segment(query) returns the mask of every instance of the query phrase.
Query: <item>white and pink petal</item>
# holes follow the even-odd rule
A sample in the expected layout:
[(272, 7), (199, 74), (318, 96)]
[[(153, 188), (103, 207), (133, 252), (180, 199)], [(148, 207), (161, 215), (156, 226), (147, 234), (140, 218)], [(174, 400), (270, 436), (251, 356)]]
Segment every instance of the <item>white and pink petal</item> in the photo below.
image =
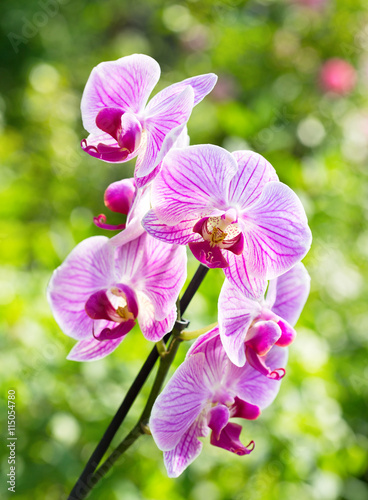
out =
[(193, 423), (198, 419), (201, 413), (208, 405), (210, 393), (203, 383), (203, 374), (204, 355), (200, 353), (186, 359), (178, 368), (168, 383), (163, 391), (156, 400), (152, 409), (149, 425), (154, 439), (158, 447), (164, 451), (170, 451), (177, 445)]
[(274, 168), (264, 157), (252, 151), (242, 150), (244, 151), (236, 151), (232, 153), (236, 160), (239, 167), (230, 184), (230, 189), (229, 198), (242, 209), (244, 209), (258, 199), (261, 194), (264, 187), (268, 182), (274, 181), (278, 181), (278, 177)]
[(238, 366), (242, 366), (246, 363), (244, 343), (250, 326), (254, 320), (261, 312), (261, 307), (258, 301), (247, 298), (240, 290), (227, 280), (225, 280), (220, 293), (218, 305), (219, 331), (222, 344), (232, 363)]
[(124, 337), (121, 337), (117, 339), (107, 340), (101, 341), (97, 340), (93, 337), (87, 339), (81, 340), (74, 346), (67, 357), (67, 359), (75, 361), (94, 361), (105, 357), (116, 349), (121, 342), (123, 341)]
[(311, 240), (311, 234), (304, 209), (301, 202), (295, 193), (287, 186), (279, 182), (269, 182), (265, 186), (260, 197), (250, 206), (242, 212), (242, 220), (246, 242), (245, 255), (249, 273), (261, 279), (273, 279), (287, 271), (303, 258), (310, 248)]
[(237, 171), (237, 165), (233, 156), (222, 148), (212, 145), (200, 145), (179, 149), (172, 149), (165, 158), (160, 172), (153, 182), (152, 187), (152, 206), (159, 220), (167, 224), (173, 225), (196, 216), (200, 218), (211, 214), (215, 210), (220, 213), (228, 208), (228, 190), (231, 179)]
[(52, 311), (57, 322), (65, 334), (77, 339), (82, 339), (91, 335), (92, 329), (92, 321), (85, 312), (85, 305), (90, 296), (101, 289), (105, 289), (114, 284), (116, 280), (114, 265), (114, 250), (108, 243), (108, 238), (103, 236), (96, 236), (84, 240), (75, 247), (66, 259), (54, 272), (48, 286), (47, 295)]
[(298, 263), (284, 274), (275, 279), (270, 281), (266, 298), (266, 302), (269, 308), (276, 314), (293, 326), (297, 321), (308, 297), (310, 289), (310, 277), (305, 267), (302, 263)]

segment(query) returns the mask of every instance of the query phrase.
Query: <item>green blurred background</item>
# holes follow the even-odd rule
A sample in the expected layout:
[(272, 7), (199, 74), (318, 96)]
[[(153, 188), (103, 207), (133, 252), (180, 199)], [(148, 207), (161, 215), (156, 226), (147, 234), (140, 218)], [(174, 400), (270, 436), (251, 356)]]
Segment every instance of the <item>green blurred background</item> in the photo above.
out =
[[(277, 400), (257, 421), (244, 423), (242, 441), (256, 440), (256, 449), (249, 457), (238, 457), (205, 442), (201, 456), (176, 480), (167, 479), (161, 453), (148, 435), (141, 438), (90, 495), (91, 499), (157, 500), (162, 499), (261, 500), (367, 500), (368, 401), (367, 330), (368, 187), (367, 176), (368, 138), (368, 7), (365, 0), (308, 0), (287, 0), (221, 1), (105, 0), (20, 0), (0, 3), (0, 24), (3, 36), (0, 65), (0, 109), (1, 273), (0, 298), (2, 331), (0, 357), (1, 387), (0, 412), (5, 424), (7, 389), (16, 389), (17, 421), (16, 499), (52, 500), (65, 499), (151, 347), (136, 329), (108, 359), (84, 364), (65, 360), (75, 341), (63, 335), (53, 320), (44, 294), (50, 275), (77, 243), (90, 235), (109, 234), (93, 226), (92, 217), (104, 211), (103, 192), (110, 182), (132, 175), (134, 164), (107, 165), (83, 153), (78, 143), (87, 135), (82, 126), (79, 107), (81, 94), (91, 69), (98, 63), (134, 53), (147, 53), (160, 62), (163, 76), (155, 92), (169, 84), (200, 73), (215, 72), (220, 76), (216, 89), (194, 110), (188, 126), (192, 144), (214, 143), (232, 150), (250, 148), (264, 155), (275, 167), (281, 180), (293, 188), (303, 200), (315, 240), (305, 262), (312, 278), (312, 292), (297, 327), (298, 337), (290, 349), (288, 371)], [(223, 279), (222, 271), (211, 270), (186, 315), (194, 328), (216, 321), (218, 295)], [(345, 59), (356, 69), (357, 81), (352, 91), (339, 96), (322, 90), (318, 79), (322, 63), (333, 56)], [(139, 416), (148, 386), (115, 441), (116, 445)], [(8, 470), (4, 424), (1, 443), (3, 499), (8, 497), (4, 477)], [(193, 275), (197, 263), (190, 257), (188, 276)], [(120, 217), (109, 213), (109, 223), (121, 223)], [(184, 357), (186, 346), (182, 347), (177, 363)]]

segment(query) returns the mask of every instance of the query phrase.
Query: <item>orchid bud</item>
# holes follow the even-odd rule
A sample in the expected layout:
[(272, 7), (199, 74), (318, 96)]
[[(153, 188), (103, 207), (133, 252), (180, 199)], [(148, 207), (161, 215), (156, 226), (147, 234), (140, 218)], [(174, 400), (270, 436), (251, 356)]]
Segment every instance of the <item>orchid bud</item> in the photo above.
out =
[(105, 206), (114, 212), (120, 213), (126, 215), (128, 214), (133, 203), (136, 192), (134, 178), (129, 179), (124, 179), (113, 183), (109, 185), (105, 192), (104, 196), (104, 200)]

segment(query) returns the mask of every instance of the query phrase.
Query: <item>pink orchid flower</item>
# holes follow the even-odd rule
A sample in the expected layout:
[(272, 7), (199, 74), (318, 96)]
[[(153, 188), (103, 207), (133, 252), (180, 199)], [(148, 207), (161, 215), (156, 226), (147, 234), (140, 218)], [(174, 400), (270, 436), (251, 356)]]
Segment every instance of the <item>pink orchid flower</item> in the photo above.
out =
[(250, 151), (238, 151), (231, 154), (222, 148), (210, 144), (171, 150), (163, 161), (162, 169), (152, 184), (152, 208), (143, 219), (142, 223), (148, 233), (162, 241), (184, 245), (188, 244), (195, 257), (202, 263), (211, 268), (224, 268), (225, 275), (249, 297), (259, 297), (264, 293), (268, 279), (272, 279), (284, 273), (303, 258), (311, 245), (311, 234), (304, 209), (298, 197), (289, 187), (280, 182), (272, 165), (260, 155)]
[(281, 276), (270, 281), (266, 297), (258, 300), (248, 298), (236, 287), (225, 279), (219, 298), (219, 328), (221, 340), (224, 348), (232, 363), (241, 367), (247, 362), (255, 369), (270, 378), (282, 378), (286, 371), (281, 367), (272, 370), (266, 363), (267, 354), (274, 345), (285, 347), (291, 344), (297, 334), (293, 327), (298, 319), (309, 294), (310, 286), (310, 278), (303, 264), (299, 262), (290, 270)]
[(158, 171), (161, 161), (174, 144), (187, 123), (193, 108), (197, 104), (211, 91), (217, 80), (217, 76), (213, 74), (200, 75), (169, 86), (157, 94), (147, 103), (148, 99), (160, 76), (160, 66), (153, 58), (140, 54), (135, 54), (113, 61), (103, 62), (93, 69), (85, 87), (81, 104), (83, 125), (90, 135), (82, 141), (82, 147), (88, 154), (107, 162), (125, 162), (137, 156), (135, 175), (139, 188), (149, 182)]
[[(261, 410), (270, 404), (276, 396), (281, 382), (264, 377), (247, 362), (242, 369), (231, 363), (223, 348), (217, 328), (198, 338), (189, 351), (184, 362), (176, 371), (154, 404), (149, 424), (154, 439), (157, 445), (164, 453), (164, 461), (169, 477), (178, 477), (201, 452), (202, 442), (197, 438), (207, 436), (211, 429), (211, 444), (240, 455), (249, 454), (254, 448), (254, 441), (245, 446), (239, 440), (242, 427), (238, 424), (229, 422), (230, 418), (236, 417), (250, 420), (258, 418)], [(267, 363), (273, 367), (286, 365), (287, 351), (274, 346), (267, 356)]]
[(99, 359), (113, 351), (121, 342), (137, 321), (145, 338), (155, 342), (159, 340), (172, 329), (176, 319), (176, 300), (186, 278), (186, 257), (185, 248), (160, 242), (145, 233), (117, 248), (105, 236), (95, 236), (82, 241), (70, 254), (61, 266), (54, 271), (48, 289), (48, 297), (55, 319), (65, 334), (79, 341), (69, 354), (68, 359), (83, 361)]

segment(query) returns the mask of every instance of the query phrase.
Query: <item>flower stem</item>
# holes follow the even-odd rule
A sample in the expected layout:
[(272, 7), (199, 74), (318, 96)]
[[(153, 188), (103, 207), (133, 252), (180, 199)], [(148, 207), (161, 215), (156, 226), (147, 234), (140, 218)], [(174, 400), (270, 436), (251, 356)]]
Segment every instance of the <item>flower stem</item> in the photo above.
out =
[[(92, 486), (91, 489), (98, 483), (111, 468), (113, 465), (128, 448), (142, 435), (146, 433), (147, 425), (154, 402), (159, 394), (170, 367), (174, 359), (181, 341), (179, 334), (172, 339), (166, 355), (161, 357), (158, 371), (145, 407), (140, 418), (134, 427), (124, 439), (110, 455), (100, 467), (96, 470), (91, 479)], [(84, 496), (78, 498), (78, 500), (85, 498)], [(89, 489), (86, 493), (90, 491)]]
[[(140, 371), (133, 382), (120, 406), (86, 465), (83, 471), (72, 490), (67, 500), (82, 500), (94, 486), (93, 481), (97, 480), (97, 471), (95, 475), (94, 473), (107, 450), (111, 442), (122, 423), (151, 372), (159, 356), (156, 345), (147, 358)], [(179, 319), (185, 311), (207, 273), (209, 269), (205, 266), (200, 264), (197, 270), (182, 297), (180, 301), (180, 310), (178, 314)], [(127, 436), (121, 444), (125, 443), (125, 448), (122, 453), (133, 443), (142, 432), (140, 425), (139, 429), (134, 428)], [(163, 341), (167, 343), (172, 333), (172, 331), (164, 336)], [(102, 467), (99, 467), (99, 474), (103, 473)], [(111, 458), (115, 452), (109, 457)]]

